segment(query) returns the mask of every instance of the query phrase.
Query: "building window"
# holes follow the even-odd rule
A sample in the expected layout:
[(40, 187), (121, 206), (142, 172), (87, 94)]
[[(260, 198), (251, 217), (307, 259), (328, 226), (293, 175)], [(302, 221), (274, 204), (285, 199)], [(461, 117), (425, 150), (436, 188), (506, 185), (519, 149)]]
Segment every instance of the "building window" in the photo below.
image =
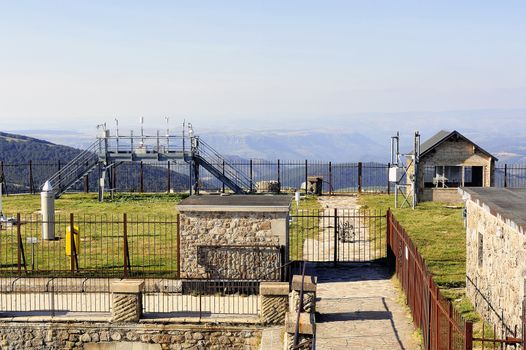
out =
[(471, 187), (482, 187), (483, 183), (483, 166), (449, 166), (441, 165), (439, 166), (426, 166), (424, 169), (424, 187), (429, 188), (454, 188), (462, 186)]
[(479, 232), (478, 233), (478, 243), (477, 241), (478, 247), (478, 255), (477, 253), (478, 261), (478, 266), (481, 267), (482, 267), (483, 263), (483, 234)]

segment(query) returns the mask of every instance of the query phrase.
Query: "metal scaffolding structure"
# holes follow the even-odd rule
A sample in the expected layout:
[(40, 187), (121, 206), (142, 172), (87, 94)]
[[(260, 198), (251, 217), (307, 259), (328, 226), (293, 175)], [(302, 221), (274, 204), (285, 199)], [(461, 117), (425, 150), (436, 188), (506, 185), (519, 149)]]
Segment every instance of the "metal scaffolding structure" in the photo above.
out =
[(409, 153), (400, 153), (400, 136), (399, 132), (394, 136), (391, 137), (391, 167), (389, 170), (389, 181), (395, 185), (395, 208), (401, 208), (407, 205), (414, 209), (418, 202), (418, 170), (420, 154), (420, 134), (417, 130), (414, 134), (413, 150)]

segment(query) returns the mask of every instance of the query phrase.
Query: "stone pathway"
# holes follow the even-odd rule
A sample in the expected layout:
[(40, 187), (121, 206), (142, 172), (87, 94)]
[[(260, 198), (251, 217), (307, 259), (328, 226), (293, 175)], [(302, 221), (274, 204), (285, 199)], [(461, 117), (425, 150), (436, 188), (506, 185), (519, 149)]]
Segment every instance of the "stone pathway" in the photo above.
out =
[[(413, 350), (420, 349), (413, 337), (414, 329), (410, 316), (399, 302), (399, 293), (390, 279), (390, 275), (384, 266), (370, 263), (341, 265), (334, 267), (330, 265), (319, 265), (310, 269), (310, 273), (318, 276), (317, 333), (316, 348), (325, 350), (348, 349), (392, 349)], [(354, 228), (355, 236), (352, 241), (338, 241), (338, 251), (340, 260), (362, 261), (372, 259), (371, 248), (375, 249), (376, 243), (372, 247), (369, 241), (369, 226), (359, 218), (354, 218), (352, 213), (360, 208), (355, 196), (335, 196), (333, 197), (322, 197), (318, 199), (326, 215), (330, 215), (336, 207), (343, 214), (337, 222), (341, 225), (346, 221)], [(332, 221), (320, 220), (320, 233), (317, 240), (311, 239), (304, 243), (304, 256), (317, 261), (332, 261), (334, 250), (334, 218)]]
[(347, 349), (390, 349), (415, 350), (420, 348), (412, 336), (414, 329), (411, 318), (404, 308), (398, 301), (398, 292), (390, 280), (389, 274), (383, 266), (373, 264), (367, 265), (359, 265), (332, 267), (315, 267), (311, 273), (318, 275), (318, 283), (317, 296), (319, 300), (317, 307), (317, 348), (326, 350)]

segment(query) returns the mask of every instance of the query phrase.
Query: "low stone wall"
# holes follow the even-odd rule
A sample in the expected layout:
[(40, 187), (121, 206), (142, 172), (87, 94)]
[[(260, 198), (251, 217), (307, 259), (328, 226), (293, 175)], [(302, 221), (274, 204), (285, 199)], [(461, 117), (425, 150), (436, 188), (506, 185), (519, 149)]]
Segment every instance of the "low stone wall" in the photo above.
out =
[(526, 239), (524, 235), (513, 228), (504, 221), (492, 214), (488, 208), (483, 207), (469, 199), (466, 203), (468, 215), (467, 224), (466, 247), (467, 251), (466, 262), (467, 278), (466, 285), (467, 293), (479, 313), (488, 321), (500, 327), (502, 314), (507, 328), (513, 330), (516, 325), (519, 330), (521, 328), (522, 302), (525, 295), (524, 284), (526, 273)]
[(148, 324), (142, 323), (130, 325), (110, 325), (106, 323), (74, 322), (49, 323), (19, 322), (0, 322), (0, 348), (8, 350), (13, 349), (92, 349), (121, 349), (123, 344), (133, 345), (133, 349), (239, 349), (247, 350), (258, 349), (261, 336), (261, 328), (252, 326), (222, 326), (200, 325), (178, 325)]
[(458, 192), (458, 188), (427, 188), (423, 190), (422, 201), (430, 201), (448, 203), (457, 203), (462, 201), (462, 196)]

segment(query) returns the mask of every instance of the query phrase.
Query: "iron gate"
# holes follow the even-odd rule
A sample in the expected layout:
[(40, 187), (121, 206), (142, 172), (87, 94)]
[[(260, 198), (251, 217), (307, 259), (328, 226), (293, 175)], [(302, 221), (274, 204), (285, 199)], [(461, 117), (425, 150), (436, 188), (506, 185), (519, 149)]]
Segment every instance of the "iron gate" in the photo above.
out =
[(316, 262), (370, 262), (386, 257), (386, 215), (376, 210), (348, 209), (312, 209), (310, 210), (301, 210), (291, 213), (289, 223), (289, 259)]

